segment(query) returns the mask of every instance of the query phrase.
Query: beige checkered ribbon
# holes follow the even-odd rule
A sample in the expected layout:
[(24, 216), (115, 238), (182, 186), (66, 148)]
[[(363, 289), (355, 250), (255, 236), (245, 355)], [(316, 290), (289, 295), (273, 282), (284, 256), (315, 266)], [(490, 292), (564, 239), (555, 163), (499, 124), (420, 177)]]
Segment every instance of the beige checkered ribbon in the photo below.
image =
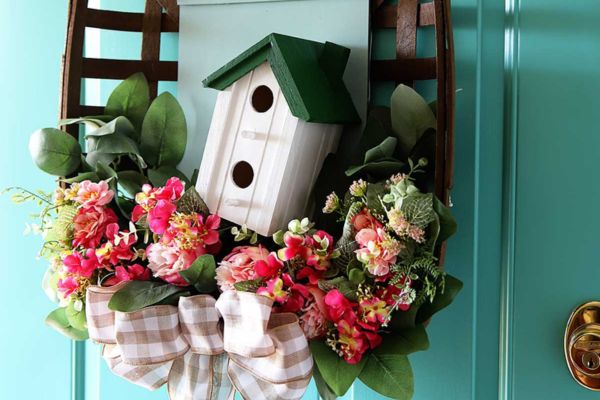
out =
[(181, 298), (177, 307), (165, 305), (148, 307), (134, 312), (113, 312), (108, 307), (109, 300), (122, 284), (111, 287), (88, 287), (86, 303), (87, 322), (90, 338), (103, 345), (103, 356), (109, 367), (114, 373), (140, 386), (154, 390), (167, 383), (170, 400), (229, 400), (237, 390), (244, 399), (289, 400), (301, 398), (311, 378), (313, 362), (306, 339), (293, 313), (271, 314), (272, 300), (252, 293), (230, 291), (224, 292), (218, 300), (206, 295)]

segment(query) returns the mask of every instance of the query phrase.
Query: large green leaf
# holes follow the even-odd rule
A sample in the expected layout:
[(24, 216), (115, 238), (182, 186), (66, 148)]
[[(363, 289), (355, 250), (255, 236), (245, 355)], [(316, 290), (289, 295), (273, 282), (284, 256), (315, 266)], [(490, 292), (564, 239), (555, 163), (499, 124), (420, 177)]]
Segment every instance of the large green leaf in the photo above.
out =
[(160, 167), (156, 169), (150, 168), (148, 170), (148, 177), (150, 181), (155, 187), (164, 186), (168, 179), (173, 177), (177, 177), (188, 185), (189, 185), (189, 181), (185, 174), (176, 168), (172, 166), (165, 165)]
[(403, 162), (393, 159), (388, 159), (369, 163), (357, 166), (353, 166), (349, 168), (345, 172), (347, 176), (353, 176), (359, 174), (368, 174), (373, 176), (377, 179), (382, 179), (390, 176), (400, 172), (405, 165)]
[(70, 135), (60, 130), (52, 128), (45, 128), (32, 133), (29, 143), (29, 149), (32, 159), (41, 170), (52, 175), (61, 176), (66, 176), (71, 174), (76, 171), (81, 162), (81, 149), (77, 140)]
[(149, 89), (147, 81), (143, 73), (136, 73), (118, 85), (110, 95), (105, 108), (105, 114), (111, 115), (115, 117), (120, 116), (125, 116), (131, 121), (138, 132), (140, 131), (149, 103)]
[(400, 84), (394, 91), (391, 98), (391, 117), (392, 127), (399, 141), (399, 146), (406, 157), (426, 130), (431, 128), (436, 129), (436, 118), (428, 104), (415, 90), (408, 86)]
[(431, 318), (434, 314), (450, 305), (463, 286), (462, 282), (456, 278), (450, 275), (446, 275), (445, 280), (445, 285), (443, 293), (436, 294), (433, 302), (425, 302), (419, 309), (416, 316), (416, 323), (423, 323)]
[(356, 364), (350, 364), (340, 357), (322, 341), (312, 340), (310, 343), (310, 348), (318, 369), (324, 381), (333, 391), (338, 396), (343, 396), (361, 373), (362, 370), (366, 363), (366, 357)]
[(178, 292), (185, 291), (185, 288), (175, 286), (158, 282), (146, 281), (129, 281), (113, 295), (108, 305), (111, 310), (125, 312), (129, 312), (138, 310), (156, 304)]
[(94, 170), (99, 162), (108, 165), (112, 163), (116, 159), (118, 155), (117, 154), (105, 153), (97, 151), (91, 151), (87, 153), (85, 159), (86, 163), (90, 165)]
[(70, 324), (66, 314), (66, 308), (58, 308), (50, 313), (45, 320), (46, 325), (51, 327), (60, 333), (74, 340), (87, 340), (89, 337), (87, 330), (80, 330), (73, 328)]
[(394, 153), (398, 140), (393, 137), (388, 137), (376, 146), (368, 150), (365, 154), (364, 162), (365, 164), (371, 162), (377, 161), (391, 157)]
[(417, 325), (413, 328), (405, 329), (398, 332), (394, 332), (383, 335), (383, 341), (380, 347), (382, 354), (390, 354), (407, 355), (419, 351), (423, 351), (429, 349), (429, 342), (427, 333), (423, 325)]
[(138, 193), (142, 191), (143, 184), (147, 183), (146, 177), (138, 171), (129, 170), (117, 172), (118, 178), (118, 184), (122, 186), (132, 197)]
[(59, 126), (78, 124), (84, 124), (89, 127), (95, 129), (105, 125), (108, 122), (114, 118), (108, 115), (98, 115), (96, 116), (89, 116), (77, 118), (68, 118), (59, 120), (58, 125)]
[(335, 400), (337, 397), (333, 391), (327, 384), (323, 378), (316, 364), (313, 368), (313, 378), (315, 382), (317, 389), (321, 399), (326, 400)]
[(107, 154), (133, 154), (140, 155), (137, 145), (133, 140), (126, 136), (117, 134), (110, 134), (112, 135), (100, 136), (92, 136), (88, 138), (88, 152), (99, 152)]
[(450, 209), (443, 204), (436, 196), (433, 196), (433, 207), (439, 218), (440, 227), (440, 231), (438, 236), (438, 240), (440, 243), (446, 240), (452, 236), (457, 230), (457, 224), (455, 219)]
[(120, 116), (107, 123), (91, 132), (87, 133), (86, 138), (93, 137), (99, 137), (108, 135), (117, 134), (123, 135), (132, 139), (132, 140), (136, 140), (137, 136), (135, 129), (133, 125), (125, 116)]
[(366, 364), (359, 376), (360, 380), (372, 389), (383, 395), (394, 399), (407, 400), (412, 399), (414, 389), (413, 372), (409, 361), (406, 355), (384, 353), (386, 351), (380, 347), (374, 350), (368, 357)]
[(72, 300), (65, 309), (65, 314), (70, 325), (77, 330), (84, 331), (87, 329), (86, 320), (86, 316), (85, 307), (83, 307), (78, 311), (75, 306), (76, 303)]
[(175, 166), (181, 161), (185, 150), (187, 139), (187, 128), (184, 113), (181, 107), (173, 95), (166, 92), (156, 98), (151, 104), (143, 121), (141, 137), (141, 153), (148, 164), (153, 167), (158, 167), (166, 165)]
[(200, 293), (211, 293), (215, 291), (216, 287), (216, 264), (213, 255), (203, 255), (197, 258), (188, 269), (180, 272), (181, 277), (197, 289)]

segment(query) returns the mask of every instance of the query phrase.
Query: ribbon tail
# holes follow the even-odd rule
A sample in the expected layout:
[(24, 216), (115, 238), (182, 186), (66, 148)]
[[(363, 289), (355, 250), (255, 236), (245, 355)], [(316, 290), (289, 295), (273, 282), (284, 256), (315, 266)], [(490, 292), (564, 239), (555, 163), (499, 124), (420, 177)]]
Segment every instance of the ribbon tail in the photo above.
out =
[(287, 383), (275, 383), (260, 379), (232, 361), (230, 361), (228, 368), (228, 374), (236, 389), (242, 396), (246, 400), (260, 399), (271, 400), (296, 400), (301, 399), (307, 388), (311, 380), (311, 376), (299, 380), (295, 380)]
[(137, 385), (150, 390), (155, 390), (166, 384), (173, 361), (150, 365), (131, 365), (124, 362), (121, 355), (118, 345), (112, 345), (108, 344), (103, 346), (102, 355), (110, 370), (115, 374)]
[(215, 355), (213, 356), (197, 354), (189, 352), (182, 357), (175, 360), (168, 378), (168, 391), (170, 400), (192, 400), (196, 399), (211, 400), (225, 400), (229, 399), (233, 391), (233, 386), (227, 374), (227, 364), (228, 358), (226, 354)]

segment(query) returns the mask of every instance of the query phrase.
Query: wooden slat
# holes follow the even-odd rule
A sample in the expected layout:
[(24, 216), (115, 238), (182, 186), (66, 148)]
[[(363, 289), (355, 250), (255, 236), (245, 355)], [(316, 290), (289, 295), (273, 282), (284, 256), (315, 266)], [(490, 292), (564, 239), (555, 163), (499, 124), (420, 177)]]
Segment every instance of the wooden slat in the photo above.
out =
[(372, 81), (397, 81), (398, 79), (405, 80), (425, 80), (436, 79), (436, 58), (413, 58), (411, 59), (383, 60), (372, 60), (370, 73)]
[[(396, 5), (385, 5), (374, 9), (372, 23), (375, 28), (396, 28), (398, 10)], [(418, 10), (417, 25), (422, 27), (425, 26), (431, 26), (435, 24), (435, 13), (434, 2), (424, 3), (418, 5)]]
[[(88, 9), (85, 23), (87, 27), (112, 30), (134, 32), (142, 32), (144, 15), (143, 13), (120, 12), (108, 10)], [(166, 14), (161, 14), (161, 30), (164, 32), (178, 32), (179, 28), (177, 23)]]
[[(146, 3), (143, 24), (143, 31), (141, 57), (142, 61), (154, 63), (159, 61), (160, 55), (161, 23), (162, 7), (157, 1), (147, 1)], [(153, 80), (149, 80), (150, 98), (154, 98), (157, 96), (158, 86), (158, 82)]]
[(158, 62), (131, 60), (118, 60), (87, 58), (83, 58), (81, 77), (88, 78), (113, 79), (124, 79), (137, 72), (143, 72), (149, 81), (177, 81), (177, 62), (173, 61), (162, 61)]
[(179, 7), (177, 3), (177, 0), (156, 0), (157, 4), (158, 2), (162, 8), (164, 8), (167, 14), (169, 19), (178, 26), (179, 24)]
[[(454, 46), (450, 0), (443, 0), (444, 7), (447, 53), (446, 61), (447, 79), (446, 85), (447, 109), (447, 129), (446, 152), (446, 170), (445, 183), (447, 191), (449, 192), (453, 187), (455, 156), (455, 97), (456, 93), (455, 84)], [(446, 205), (450, 201), (448, 193), (448, 197)]]
[(96, 115), (103, 115), (104, 113), (104, 107), (100, 106), (80, 105), (79, 108), (78, 112), (74, 113), (71, 117), (78, 117)]

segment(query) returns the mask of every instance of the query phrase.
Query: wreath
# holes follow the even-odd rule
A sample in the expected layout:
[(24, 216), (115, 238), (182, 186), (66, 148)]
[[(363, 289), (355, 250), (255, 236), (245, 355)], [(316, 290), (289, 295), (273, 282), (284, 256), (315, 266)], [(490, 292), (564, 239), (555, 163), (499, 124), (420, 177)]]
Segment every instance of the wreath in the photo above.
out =
[(248, 399), (300, 399), (312, 376), (323, 399), (341, 397), (357, 378), (375, 391), (394, 399), (410, 399), (413, 392), (413, 375), (407, 355), (429, 348), (425, 326), (435, 312), (449, 305), (463, 284), (438, 267), (438, 247), (456, 231), (456, 224), (448, 208), (429, 191), (433, 187), (432, 158), (436, 117), (425, 100), (409, 87), (401, 85), (392, 93), (391, 108), (372, 109), (359, 144), (343, 143), (341, 153), (326, 160), (314, 193), (323, 203), (313, 222), (308, 218), (297, 219), (271, 237), (264, 237), (212, 215), (194, 187), (197, 177), (189, 178), (176, 167), (183, 157), (187, 136), (184, 112), (172, 94), (163, 93), (150, 103), (148, 85), (143, 74), (136, 74), (121, 83), (110, 96), (103, 115), (61, 120), (58, 125), (81, 124), (87, 126), (84, 151), (78, 140), (60, 130), (48, 127), (32, 134), (29, 147), (34, 162), (41, 170), (58, 177), (59, 187), (52, 193), (13, 188), (15, 202), (35, 201), (43, 207), (31, 229), (44, 237), (40, 255), (50, 262), (42, 284), (47, 295), (60, 306), (48, 315), (45, 323), (73, 340), (92, 340), (103, 345), (103, 356), (112, 372), (151, 390), (167, 384), (171, 399), (226, 398), (235, 390)]

